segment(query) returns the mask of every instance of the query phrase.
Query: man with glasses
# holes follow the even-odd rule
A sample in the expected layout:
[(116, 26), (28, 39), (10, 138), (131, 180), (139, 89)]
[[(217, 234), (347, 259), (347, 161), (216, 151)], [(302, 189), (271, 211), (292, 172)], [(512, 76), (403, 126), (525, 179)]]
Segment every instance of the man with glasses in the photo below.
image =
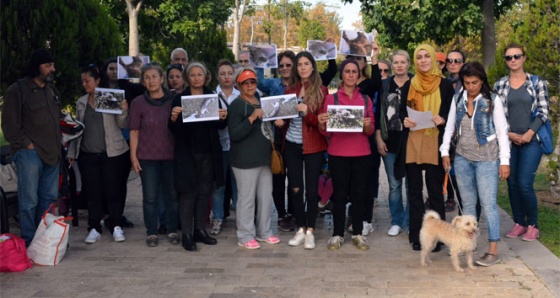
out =
[(249, 51), (241, 51), (239, 54), (239, 58), (238, 63), (243, 67), (248, 67), (250, 66), (249, 59)]

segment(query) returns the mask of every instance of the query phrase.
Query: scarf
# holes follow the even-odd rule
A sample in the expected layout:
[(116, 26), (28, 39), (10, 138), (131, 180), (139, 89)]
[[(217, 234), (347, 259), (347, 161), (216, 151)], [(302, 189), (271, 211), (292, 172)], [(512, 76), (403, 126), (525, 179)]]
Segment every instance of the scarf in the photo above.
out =
[[(441, 103), (441, 97), (439, 88), (442, 77), (441, 73), (437, 66), (434, 48), (426, 44), (422, 44), (415, 49), (414, 56), (414, 62), (416, 70), (416, 74), (411, 80), (411, 87), (408, 96), (408, 106), (417, 111), (431, 111), (433, 116), (434, 116), (439, 114)], [(427, 72), (420, 71), (417, 60), (418, 51), (427, 50), (432, 61), (432, 68)], [(439, 132), (437, 128), (424, 129), (424, 134), (427, 136), (438, 136)]]

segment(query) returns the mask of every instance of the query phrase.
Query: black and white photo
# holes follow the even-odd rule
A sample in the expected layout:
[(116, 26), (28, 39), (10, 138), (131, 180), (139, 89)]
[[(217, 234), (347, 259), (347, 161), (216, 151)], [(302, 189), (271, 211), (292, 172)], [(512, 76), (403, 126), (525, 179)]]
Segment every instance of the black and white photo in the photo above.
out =
[(363, 130), (364, 106), (332, 105), (327, 105), (327, 112), (329, 117), (327, 123), (327, 132), (362, 132)]
[(277, 50), (275, 45), (252, 45), (248, 46), (249, 56), (249, 60), (251, 65), (256, 68), (278, 68), (277, 57)]
[(328, 60), (337, 58), (337, 48), (335, 43), (327, 42), (319, 40), (307, 40), (307, 51), (310, 52), (316, 61)]
[(150, 63), (150, 56), (117, 56), (118, 72), (118, 79), (140, 79), (141, 75), (141, 69), (143, 65)]
[(346, 55), (361, 56), (367, 57), (372, 55), (372, 44), (374, 41), (374, 33), (366, 33), (361, 31), (343, 30), (342, 33), (342, 37), (340, 41), (340, 54)]
[(95, 111), (98, 112), (114, 114), (122, 114), (122, 110), (121, 105), (122, 101), (125, 100), (125, 90), (102, 88), (95, 88), (95, 99), (94, 97), (95, 105)]
[(297, 106), (298, 102), (296, 94), (288, 94), (284, 95), (265, 97), (261, 98), (261, 106), (264, 113), (263, 117), (263, 121), (267, 121), (279, 119), (286, 119), (298, 117)]
[(219, 115), (218, 94), (207, 94), (205, 95), (200, 95), (182, 96), (181, 98), (182, 112), (183, 122), (195, 122), (206, 121), (219, 120)]

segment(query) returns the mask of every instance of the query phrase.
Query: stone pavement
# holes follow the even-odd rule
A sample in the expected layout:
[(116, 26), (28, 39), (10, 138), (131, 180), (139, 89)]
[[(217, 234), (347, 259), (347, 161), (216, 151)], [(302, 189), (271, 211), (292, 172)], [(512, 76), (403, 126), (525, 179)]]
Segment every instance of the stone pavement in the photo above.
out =
[[(318, 219), (315, 250), (305, 250), (301, 247), (289, 247), (287, 243), (294, 233), (279, 232), (282, 243), (275, 245), (263, 244), (259, 250), (251, 251), (237, 246), (234, 215), (225, 222), (222, 234), (217, 237), (219, 242), (216, 246), (199, 245), (199, 252), (185, 251), (182, 247), (169, 244), (164, 237), (160, 237), (160, 246), (149, 249), (145, 244), (145, 231), (143, 224), (140, 179), (132, 173), (129, 183), (129, 196), (125, 213), (137, 226), (125, 230), (127, 238), (124, 243), (115, 243), (106, 231), (99, 242), (91, 245), (85, 244), (87, 218), (81, 215), (79, 227), (73, 227), (70, 232), (70, 248), (61, 263), (55, 267), (36, 266), (22, 273), (0, 273), (0, 297), (158, 297), (410, 297), (500, 296), (507, 297), (560, 297), (560, 260), (538, 242), (527, 243), (517, 239), (504, 239), (499, 246), (499, 253), (505, 263), (457, 274), (453, 269), (446, 249), (432, 255), (432, 264), (427, 267), (420, 267), (419, 254), (411, 249), (405, 232), (395, 238), (386, 235), (390, 223), (387, 202), (388, 187), (383, 169), (381, 169), (379, 201), (375, 209), (375, 230), (369, 237), (370, 251), (360, 252), (351, 244), (350, 235), (346, 235), (346, 241), (340, 251), (327, 251), (326, 243), (332, 232), (332, 222), (329, 215)], [(487, 247), (485, 223), (482, 223), (479, 241), (479, 254), (484, 253)], [(501, 210), (502, 235), (512, 226), (512, 220)], [(448, 212), (448, 219), (455, 215)]]

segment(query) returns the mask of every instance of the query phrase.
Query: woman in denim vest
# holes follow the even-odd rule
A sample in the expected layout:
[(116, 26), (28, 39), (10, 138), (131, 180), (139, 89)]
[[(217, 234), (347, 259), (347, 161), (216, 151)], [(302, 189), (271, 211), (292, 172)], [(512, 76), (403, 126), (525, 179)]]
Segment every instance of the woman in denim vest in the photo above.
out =
[(449, 150), (451, 140), (454, 133), (458, 134), (458, 140), (456, 146), (456, 155), (454, 163), (457, 174), (457, 182), (462, 198), (464, 214), (476, 216), (475, 205), (479, 197), (486, 220), (489, 244), (488, 252), (475, 263), (481, 266), (491, 266), (501, 261), (498, 255), (497, 243), (500, 239), (500, 232), (497, 199), (498, 182), (499, 178), (504, 180), (508, 178), (510, 172), (509, 163), (510, 151), (507, 130), (507, 122), (500, 97), (490, 93), (490, 86), (483, 65), (478, 62), (465, 63), (459, 73), (460, 81), (464, 87), (463, 91), (455, 95), (449, 113), (442, 144), (440, 148), (443, 166), (447, 172), (451, 169)]

